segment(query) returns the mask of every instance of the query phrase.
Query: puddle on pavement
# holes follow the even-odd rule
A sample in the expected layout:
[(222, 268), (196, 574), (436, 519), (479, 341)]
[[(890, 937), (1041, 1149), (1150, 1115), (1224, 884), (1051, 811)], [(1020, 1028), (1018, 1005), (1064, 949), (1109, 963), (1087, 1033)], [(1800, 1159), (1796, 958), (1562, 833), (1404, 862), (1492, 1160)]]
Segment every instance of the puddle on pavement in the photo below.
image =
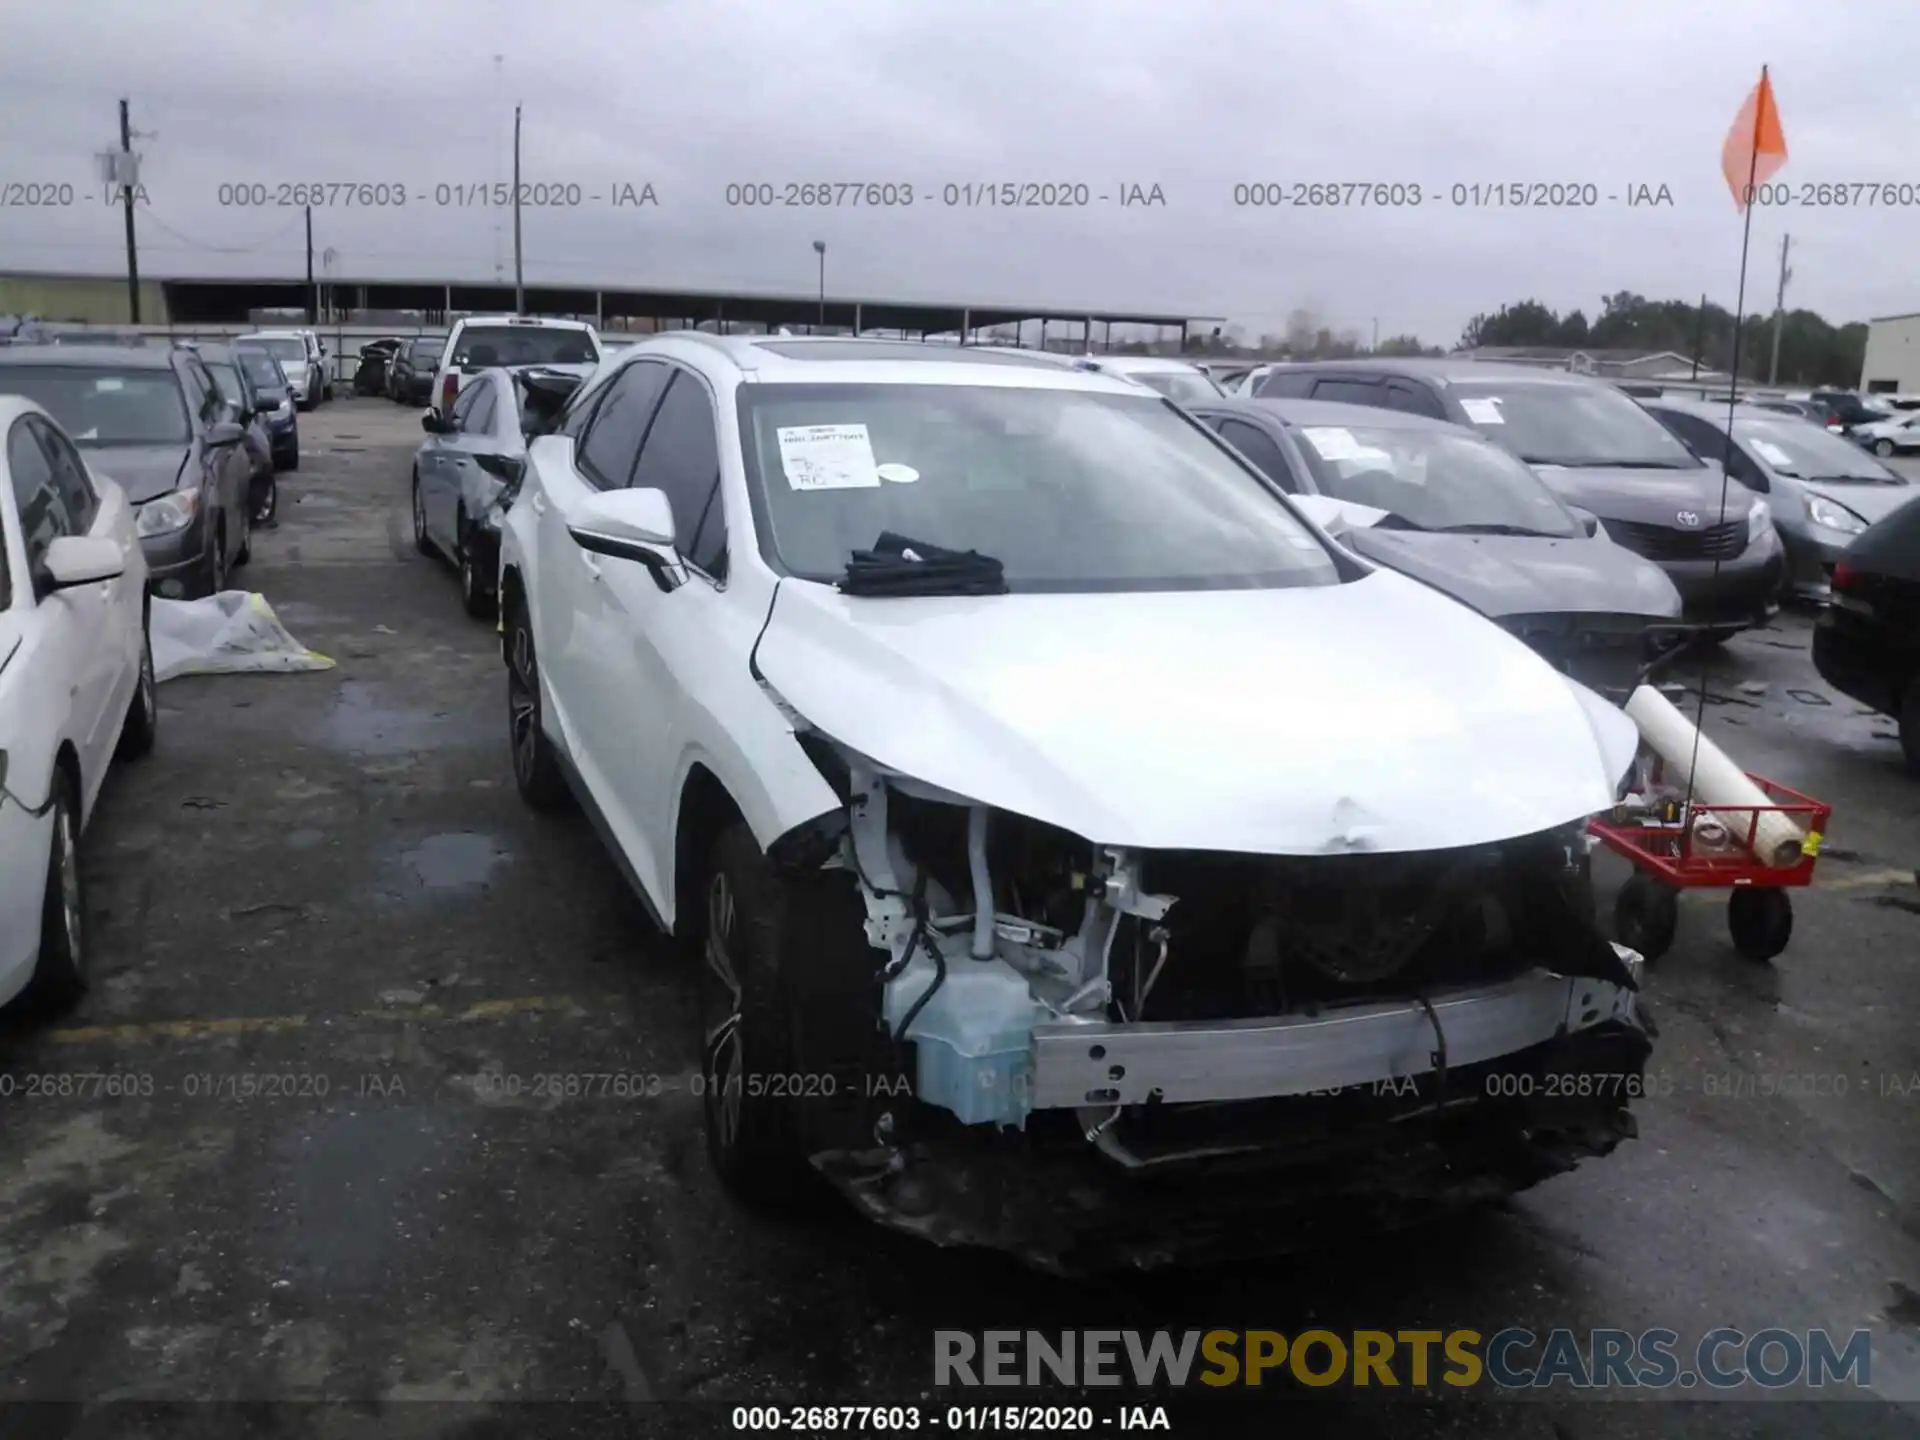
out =
[(415, 883), (424, 890), (439, 890), (486, 887), (496, 867), (510, 860), (510, 853), (489, 836), (474, 832), (451, 832), (429, 836), (402, 854), (401, 858)]
[(493, 726), (482, 724), (477, 716), (383, 703), (377, 686), (361, 681), (341, 682), (333, 703), (317, 724), (323, 742), (353, 753), (396, 755), (428, 749), (457, 740), (493, 737)]

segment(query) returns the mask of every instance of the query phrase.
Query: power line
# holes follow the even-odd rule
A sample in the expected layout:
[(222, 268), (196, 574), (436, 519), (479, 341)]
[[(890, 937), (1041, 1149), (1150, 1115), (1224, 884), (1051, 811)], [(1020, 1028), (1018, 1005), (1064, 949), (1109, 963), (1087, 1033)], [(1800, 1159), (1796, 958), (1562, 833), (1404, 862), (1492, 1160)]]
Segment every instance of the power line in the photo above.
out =
[(224, 246), (196, 239), (172, 227), (148, 209), (145, 213), (145, 218), (159, 229), (185, 243), (187, 248), (223, 254), (251, 253), (265, 248), (280, 238), (298, 222), (300, 217), (294, 217), (285, 225), (253, 244), (232, 246)]

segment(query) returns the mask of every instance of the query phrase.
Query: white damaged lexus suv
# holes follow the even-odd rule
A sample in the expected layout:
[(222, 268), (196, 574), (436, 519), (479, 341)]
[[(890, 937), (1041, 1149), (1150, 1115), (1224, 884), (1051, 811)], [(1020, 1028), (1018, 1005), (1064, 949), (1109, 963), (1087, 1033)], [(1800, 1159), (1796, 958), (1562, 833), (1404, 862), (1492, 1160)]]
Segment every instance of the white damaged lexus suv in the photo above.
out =
[(1595, 926), (1584, 822), (1616, 801), (1638, 747), (1633, 723), (1496, 626), (1440, 593), (1346, 552), (1202, 425), (1142, 386), (1011, 354), (882, 341), (676, 333), (644, 340), (601, 365), (530, 451), (525, 482), (503, 525), (499, 594), (515, 780), (537, 808), (580, 802), (656, 921), (700, 961), (702, 1094), (715, 1169), (743, 1200), (780, 1205), (811, 1168), (874, 1218), (940, 1243), (995, 1246), (1059, 1271), (1299, 1246), (1326, 1215), (1390, 1225), (1520, 1189), (1630, 1138), (1651, 1032), (1636, 1003), (1641, 960)]

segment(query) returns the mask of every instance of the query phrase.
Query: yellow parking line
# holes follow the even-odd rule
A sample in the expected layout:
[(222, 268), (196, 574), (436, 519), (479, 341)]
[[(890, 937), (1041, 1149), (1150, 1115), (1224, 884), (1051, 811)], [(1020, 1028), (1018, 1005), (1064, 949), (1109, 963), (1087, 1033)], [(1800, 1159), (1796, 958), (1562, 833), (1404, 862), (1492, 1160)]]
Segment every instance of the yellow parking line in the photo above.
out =
[[(177, 1020), (54, 1029), (45, 1038), (57, 1044), (80, 1044), (109, 1041), (133, 1044), (169, 1040), (201, 1041), (255, 1033), (276, 1033), (307, 1028), (310, 1017), (302, 1015)], [(454, 1011), (432, 1004), (409, 1007), (389, 1007), (352, 1012), (351, 1018), (381, 1021), (430, 1021), (440, 1023), (472, 1023), (501, 1020), (524, 1014), (557, 1013), (578, 1016), (588, 1012), (571, 996), (520, 997), (482, 1001)]]

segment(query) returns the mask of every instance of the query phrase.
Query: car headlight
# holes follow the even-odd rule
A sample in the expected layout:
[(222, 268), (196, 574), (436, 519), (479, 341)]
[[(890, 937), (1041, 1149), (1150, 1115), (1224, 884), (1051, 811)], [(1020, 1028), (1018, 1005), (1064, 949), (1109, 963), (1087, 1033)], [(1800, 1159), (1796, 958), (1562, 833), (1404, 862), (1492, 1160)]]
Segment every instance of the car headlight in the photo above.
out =
[(1759, 540), (1772, 526), (1770, 505), (1765, 500), (1756, 500), (1749, 512), (1748, 521), (1748, 539), (1749, 543)]
[(136, 534), (143, 539), (175, 533), (186, 528), (194, 521), (198, 512), (199, 489), (187, 488), (165, 494), (139, 506), (136, 513)]
[(283, 399), (273, 413), (276, 420), (284, 421), (292, 418), (294, 414), (294, 408), (291, 399)]
[(1819, 495), (1810, 495), (1807, 502), (1808, 516), (1815, 524), (1847, 534), (1857, 534), (1868, 528), (1864, 519), (1839, 503)]

